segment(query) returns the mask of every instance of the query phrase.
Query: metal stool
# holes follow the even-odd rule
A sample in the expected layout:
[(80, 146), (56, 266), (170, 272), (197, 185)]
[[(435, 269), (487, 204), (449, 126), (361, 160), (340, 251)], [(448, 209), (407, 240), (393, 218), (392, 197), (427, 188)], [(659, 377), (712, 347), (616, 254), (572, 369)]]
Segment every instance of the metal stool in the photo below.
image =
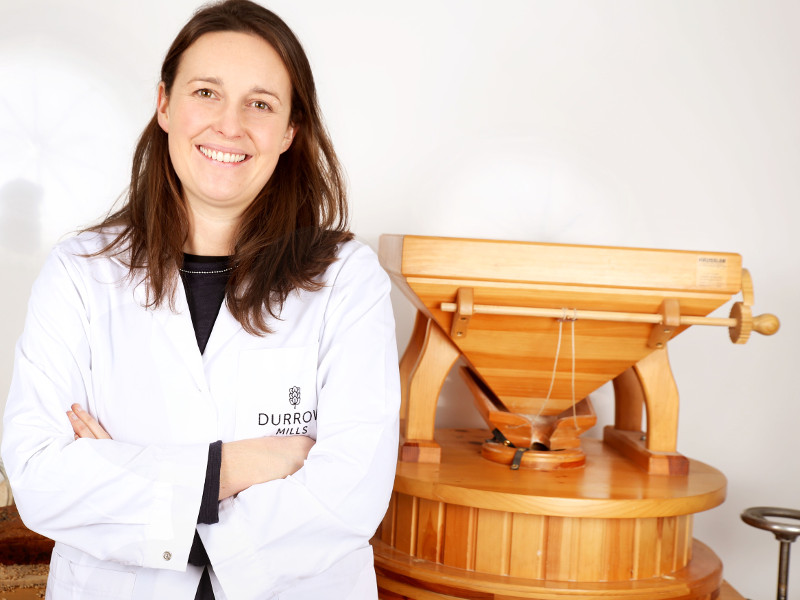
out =
[(800, 534), (800, 523), (794, 524), (779, 522), (770, 520), (766, 517), (775, 517), (800, 521), (800, 510), (795, 510), (776, 507), (754, 507), (744, 510), (740, 518), (749, 525), (772, 532), (780, 543), (779, 566), (777, 600), (787, 600), (790, 550), (790, 546)]

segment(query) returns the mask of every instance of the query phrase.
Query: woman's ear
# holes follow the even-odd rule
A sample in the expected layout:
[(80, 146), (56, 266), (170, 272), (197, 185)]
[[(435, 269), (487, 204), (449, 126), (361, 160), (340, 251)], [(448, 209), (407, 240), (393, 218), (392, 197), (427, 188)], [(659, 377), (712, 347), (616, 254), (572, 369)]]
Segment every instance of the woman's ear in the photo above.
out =
[(297, 132), (298, 127), (291, 122), (287, 128), (281, 146), (281, 153), (285, 152), (290, 147), (293, 140)]
[(159, 125), (165, 133), (169, 133), (169, 124), (168, 101), (164, 82), (160, 82), (158, 87), (157, 108), (157, 112), (156, 112)]

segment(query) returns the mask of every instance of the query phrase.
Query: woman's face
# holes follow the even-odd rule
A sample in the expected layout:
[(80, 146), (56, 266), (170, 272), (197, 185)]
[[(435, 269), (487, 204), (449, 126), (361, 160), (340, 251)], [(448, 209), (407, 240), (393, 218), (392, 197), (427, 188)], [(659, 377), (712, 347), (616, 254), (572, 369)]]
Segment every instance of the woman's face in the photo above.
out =
[(167, 133), (171, 161), (183, 187), (184, 197), (192, 211), (212, 218), (238, 217), (250, 204), (272, 175), (280, 155), (289, 148), (295, 131), (290, 121), (292, 89), (289, 74), (275, 50), (259, 36), (235, 32), (215, 32), (201, 36), (182, 55), (172, 89), (167, 97), (163, 82), (159, 88), (157, 113), (160, 126)]

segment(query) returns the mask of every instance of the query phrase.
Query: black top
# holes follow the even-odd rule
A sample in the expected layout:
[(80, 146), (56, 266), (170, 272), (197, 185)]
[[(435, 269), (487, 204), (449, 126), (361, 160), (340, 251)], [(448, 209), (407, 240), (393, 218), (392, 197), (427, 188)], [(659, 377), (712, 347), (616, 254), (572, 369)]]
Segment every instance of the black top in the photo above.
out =
[(199, 349), (203, 353), (225, 296), (226, 285), (232, 271), (229, 256), (209, 257), (184, 254), (184, 264), (180, 271), (185, 290), (192, 321)]
[[(226, 286), (232, 270), (229, 256), (213, 257), (184, 254), (184, 263), (180, 270), (199, 351), (203, 354), (225, 296)], [(212, 524), (219, 522), (218, 509), (218, 501), (220, 481), (221, 455), (222, 441), (210, 443), (209, 450), (206, 477), (197, 523)], [(197, 566), (210, 565), (210, 560), (196, 531), (189, 557), (189, 563)], [(210, 586), (205, 572), (197, 597), (211, 597), (204, 594), (202, 588)]]

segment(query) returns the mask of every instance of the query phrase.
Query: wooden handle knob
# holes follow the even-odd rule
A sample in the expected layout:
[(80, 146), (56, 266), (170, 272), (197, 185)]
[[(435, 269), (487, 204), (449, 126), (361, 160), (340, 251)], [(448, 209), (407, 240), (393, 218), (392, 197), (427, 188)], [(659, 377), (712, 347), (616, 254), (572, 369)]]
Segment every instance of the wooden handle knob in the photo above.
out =
[(736, 321), (736, 325), (729, 328), (729, 333), (731, 341), (736, 344), (743, 344), (747, 342), (753, 327), (753, 319), (750, 307), (742, 302), (737, 302), (731, 307), (730, 317)]
[(780, 329), (780, 321), (775, 315), (768, 313), (767, 313), (753, 317), (753, 329), (759, 333), (765, 335), (773, 335)]

